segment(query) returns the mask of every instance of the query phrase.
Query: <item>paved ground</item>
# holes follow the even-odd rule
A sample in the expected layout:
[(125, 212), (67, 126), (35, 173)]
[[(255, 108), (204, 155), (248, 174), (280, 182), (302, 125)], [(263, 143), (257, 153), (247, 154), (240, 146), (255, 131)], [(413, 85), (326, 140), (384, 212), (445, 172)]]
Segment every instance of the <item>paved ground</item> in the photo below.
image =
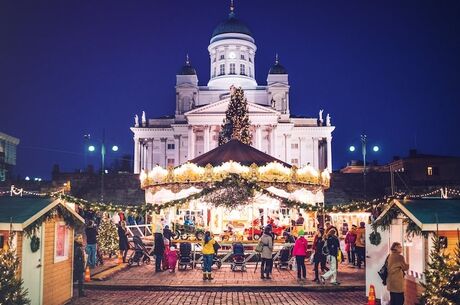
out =
[[(314, 274), (312, 265), (307, 265), (307, 281), (298, 283), (296, 271), (290, 270), (279, 270), (275, 268), (273, 270), (272, 280), (264, 280), (260, 279), (260, 268), (255, 272), (255, 265), (248, 265), (248, 269), (244, 272), (232, 272), (227, 264), (218, 270), (213, 265), (213, 281), (202, 281), (202, 273), (200, 268), (191, 269), (189, 268), (185, 271), (179, 271), (177, 270), (173, 273), (166, 272), (158, 273), (154, 273), (154, 266), (151, 264), (126, 268), (112, 276), (108, 279), (103, 281), (92, 281), (86, 285), (95, 289), (102, 286), (112, 286), (118, 289), (141, 289), (144, 287), (168, 287), (172, 288), (189, 287), (207, 287), (244, 286), (257, 287), (272, 286), (285, 287), (296, 287), (300, 286), (309, 288), (322, 286), (312, 281)], [(365, 273), (364, 269), (356, 269), (348, 267), (345, 263), (339, 266), (338, 280), (341, 284), (339, 289), (347, 287), (361, 287), (363, 290), (365, 286)], [(326, 286), (330, 288), (333, 286), (328, 283)]]
[(291, 292), (196, 292), (174, 291), (100, 291), (92, 290), (87, 292), (87, 297), (76, 299), (69, 304), (75, 305), (98, 304), (119, 304), (127, 305), (160, 304), (177, 304), (184, 305), (191, 304), (196, 305), (207, 304), (230, 304), (234, 305), (253, 304), (261, 304), (274, 305), (278, 304), (289, 305), (298, 305), (302, 304), (309, 305), (361, 305), (366, 303), (366, 299), (363, 292)]

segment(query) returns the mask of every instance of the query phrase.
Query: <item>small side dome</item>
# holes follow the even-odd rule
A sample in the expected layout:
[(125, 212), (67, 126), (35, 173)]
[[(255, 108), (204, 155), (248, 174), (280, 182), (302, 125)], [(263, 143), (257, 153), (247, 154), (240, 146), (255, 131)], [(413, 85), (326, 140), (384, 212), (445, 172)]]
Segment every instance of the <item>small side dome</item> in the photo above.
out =
[(270, 67), (269, 74), (288, 74), (288, 73), (285, 67), (280, 64), (279, 61), (278, 54), (276, 54), (276, 58), (275, 63), (271, 68)]
[(182, 67), (177, 75), (195, 75), (197, 74), (195, 69), (192, 66), (190, 62), (188, 54), (187, 53), (185, 65), (183, 66)]

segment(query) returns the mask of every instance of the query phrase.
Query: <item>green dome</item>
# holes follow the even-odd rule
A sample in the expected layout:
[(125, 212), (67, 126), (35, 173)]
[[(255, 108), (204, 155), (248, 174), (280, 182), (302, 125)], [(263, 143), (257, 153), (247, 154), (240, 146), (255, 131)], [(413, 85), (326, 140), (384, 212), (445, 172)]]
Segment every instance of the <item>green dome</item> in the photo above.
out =
[(252, 37), (252, 33), (246, 25), (236, 18), (234, 12), (230, 12), (228, 19), (220, 23), (214, 30), (212, 34), (212, 37), (214, 37), (221, 34), (230, 33), (236, 33), (245, 34)]
[(197, 74), (196, 71), (192, 66), (189, 59), (188, 55), (187, 55), (185, 64), (184, 65), (180, 70), (177, 75), (195, 75)]
[(271, 67), (269, 71), (269, 74), (288, 74), (286, 68), (280, 64), (278, 63), (277, 63)]

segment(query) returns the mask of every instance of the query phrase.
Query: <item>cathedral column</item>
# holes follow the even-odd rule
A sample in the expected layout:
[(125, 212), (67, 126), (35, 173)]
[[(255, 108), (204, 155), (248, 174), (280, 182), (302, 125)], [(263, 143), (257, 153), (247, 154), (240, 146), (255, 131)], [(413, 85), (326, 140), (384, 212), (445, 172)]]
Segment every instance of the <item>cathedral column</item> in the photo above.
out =
[[(162, 153), (164, 154), (164, 168), (168, 167), (167, 166), (167, 139), (165, 136), (164, 138), (160, 138), (160, 142), (163, 143), (164, 143), (164, 149)], [(160, 144), (160, 149), (162, 149), (161, 146)]]
[(194, 158), (195, 154), (195, 135), (194, 130), (192, 125), (188, 126), (188, 160), (190, 160)]
[(285, 155), (284, 153), (285, 158), (285, 162), (289, 164), (291, 164), (291, 146), (290, 148), (291, 140), (291, 135), (289, 134), (284, 134), (285, 142)]
[(332, 136), (326, 138), (327, 142), (327, 149), (326, 153), (327, 157), (327, 168), (330, 174), (331, 172), (332, 174)]
[(276, 136), (275, 134), (276, 130), (276, 125), (272, 125), (272, 127), (270, 131), (270, 155), (271, 155), (276, 158), (276, 152), (275, 154), (276, 144), (275, 146)]
[(261, 151), (262, 149), (262, 132), (261, 127), (260, 125), (256, 125), (256, 148)]
[(146, 151), (145, 158), (145, 168), (146, 170), (150, 170), (152, 169), (151, 158), (151, 151), (153, 148), (153, 146), (151, 146), (151, 139), (147, 139), (146, 143), (145, 144), (145, 153)]
[(313, 166), (315, 169), (319, 169), (319, 159), (318, 142), (318, 138), (314, 137), (312, 138), (313, 142)]
[(208, 152), (210, 149), (210, 127), (209, 125), (205, 125), (204, 128), (204, 153)]
[(299, 168), (303, 166), (302, 161), (302, 141), (305, 139), (301, 137), (298, 138), (299, 142), (298, 153), (299, 162), (298, 164)]
[(180, 143), (181, 135), (174, 135), (174, 139), (175, 157), (175, 166), (177, 166), (181, 164), (180, 157)]
[(134, 142), (134, 172), (135, 174), (139, 174), (140, 172), (140, 145), (139, 138), (135, 137), (133, 138)]

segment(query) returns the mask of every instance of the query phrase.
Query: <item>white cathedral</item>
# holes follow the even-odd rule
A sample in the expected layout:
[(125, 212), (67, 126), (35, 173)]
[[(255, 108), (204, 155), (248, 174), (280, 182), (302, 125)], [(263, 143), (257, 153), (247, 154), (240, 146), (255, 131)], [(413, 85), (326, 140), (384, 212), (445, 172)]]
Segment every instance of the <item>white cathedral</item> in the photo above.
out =
[(291, 117), (290, 110), (289, 84), (287, 71), (279, 62), (278, 57), (269, 71), (266, 85), (259, 85), (255, 78), (255, 57), (257, 49), (253, 35), (246, 25), (237, 19), (232, 4), (228, 18), (217, 26), (213, 32), (208, 49), (210, 57), (210, 79), (207, 86), (199, 86), (196, 70), (192, 66), (187, 56), (185, 64), (176, 76), (176, 110), (174, 116), (147, 119), (143, 111), (140, 123), (136, 114), (135, 125), (131, 129), (134, 134), (134, 173), (139, 173), (143, 169), (148, 170), (156, 165), (165, 166), (177, 166), (217, 147), (219, 133), (230, 99), (230, 89), (232, 85), (243, 88), (248, 102), (249, 117), (253, 136), (252, 146), (263, 152), (287, 163), (300, 167), (309, 164), (318, 169), (322, 170), (326, 168), (332, 172), (332, 162), (331, 135), (335, 127), (331, 125), (329, 113), (324, 121), (321, 109), (318, 118)]

